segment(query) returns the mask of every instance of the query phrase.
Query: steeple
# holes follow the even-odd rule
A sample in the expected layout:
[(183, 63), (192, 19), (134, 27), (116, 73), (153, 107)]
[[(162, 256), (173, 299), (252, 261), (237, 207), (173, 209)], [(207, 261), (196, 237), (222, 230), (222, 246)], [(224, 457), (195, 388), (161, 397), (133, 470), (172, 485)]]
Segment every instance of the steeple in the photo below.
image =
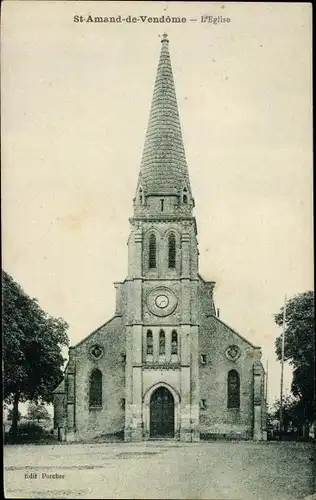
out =
[(183, 196), (183, 191), (191, 198), (191, 191), (188, 170), (182, 136), (175, 89), (169, 51), (169, 41), (165, 33), (161, 41), (161, 50), (147, 130), (138, 183), (138, 190), (141, 189), (142, 196), (147, 197), (152, 195), (167, 196), (172, 195)]

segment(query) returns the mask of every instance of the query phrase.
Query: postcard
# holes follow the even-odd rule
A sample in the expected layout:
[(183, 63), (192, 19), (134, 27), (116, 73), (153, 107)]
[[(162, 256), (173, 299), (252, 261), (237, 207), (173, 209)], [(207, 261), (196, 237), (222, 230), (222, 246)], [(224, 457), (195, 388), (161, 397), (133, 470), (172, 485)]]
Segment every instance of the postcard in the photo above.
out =
[(311, 378), (314, 328), (312, 202), (312, 9), (309, 3), (90, 1), (4, 1), (2, 8), (2, 195), (4, 319), (4, 477), (6, 498), (152, 498), (244, 500), (301, 500), (315, 493), (313, 444), (315, 427), (312, 416)]

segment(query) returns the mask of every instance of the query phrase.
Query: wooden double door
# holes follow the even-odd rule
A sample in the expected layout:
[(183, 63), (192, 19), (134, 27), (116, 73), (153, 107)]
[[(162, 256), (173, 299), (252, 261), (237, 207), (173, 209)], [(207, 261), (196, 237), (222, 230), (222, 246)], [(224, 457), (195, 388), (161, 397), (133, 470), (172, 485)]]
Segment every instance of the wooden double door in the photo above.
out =
[(174, 398), (170, 391), (164, 387), (160, 387), (155, 390), (151, 397), (150, 404), (150, 437), (155, 438), (163, 438), (174, 437)]

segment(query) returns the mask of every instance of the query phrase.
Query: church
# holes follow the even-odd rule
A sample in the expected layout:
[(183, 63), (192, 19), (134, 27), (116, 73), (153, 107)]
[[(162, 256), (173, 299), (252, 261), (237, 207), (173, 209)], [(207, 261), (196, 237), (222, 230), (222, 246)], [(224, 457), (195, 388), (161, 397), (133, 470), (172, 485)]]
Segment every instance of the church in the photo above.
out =
[(96, 440), (115, 438), (133, 442), (154, 439), (171, 439), (189, 442), (215, 438), (265, 440), (266, 436), (265, 374), (261, 361), (261, 349), (243, 337), (219, 318), (213, 297), (215, 283), (199, 275), (199, 256), (196, 219), (193, 214), (195, 202), (191, 188), (179, 117), (167, 35), (163, 36), (149, 119), (130, 223), (130, 232), (128, 240), (128, 274), (125, 280), (114, 284), (116, 291), (116, 307), (113, 317), (69, 350), (69, 358), (63, 380), (54, 392), (54, 426), (59, 439), (67, 441)]

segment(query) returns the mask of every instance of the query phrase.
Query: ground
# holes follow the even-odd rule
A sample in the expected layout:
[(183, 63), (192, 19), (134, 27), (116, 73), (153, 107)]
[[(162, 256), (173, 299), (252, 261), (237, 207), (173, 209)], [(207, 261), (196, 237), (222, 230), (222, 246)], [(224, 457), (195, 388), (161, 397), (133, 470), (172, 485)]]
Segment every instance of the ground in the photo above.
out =
[[(4, 451), (5, 477), (5, 498), (39, 498), (154, 499), (265, 500), (302, 500), (314, 492), (315, 464), (312, 443), (274, 442), (259, 443), (249, 442), (207, 442), (197, 443), (159, 442), (144, 443), (24, 445), (5, 446)], [(57, 474), (64, 477), (42, 478), (42, 474)]]

